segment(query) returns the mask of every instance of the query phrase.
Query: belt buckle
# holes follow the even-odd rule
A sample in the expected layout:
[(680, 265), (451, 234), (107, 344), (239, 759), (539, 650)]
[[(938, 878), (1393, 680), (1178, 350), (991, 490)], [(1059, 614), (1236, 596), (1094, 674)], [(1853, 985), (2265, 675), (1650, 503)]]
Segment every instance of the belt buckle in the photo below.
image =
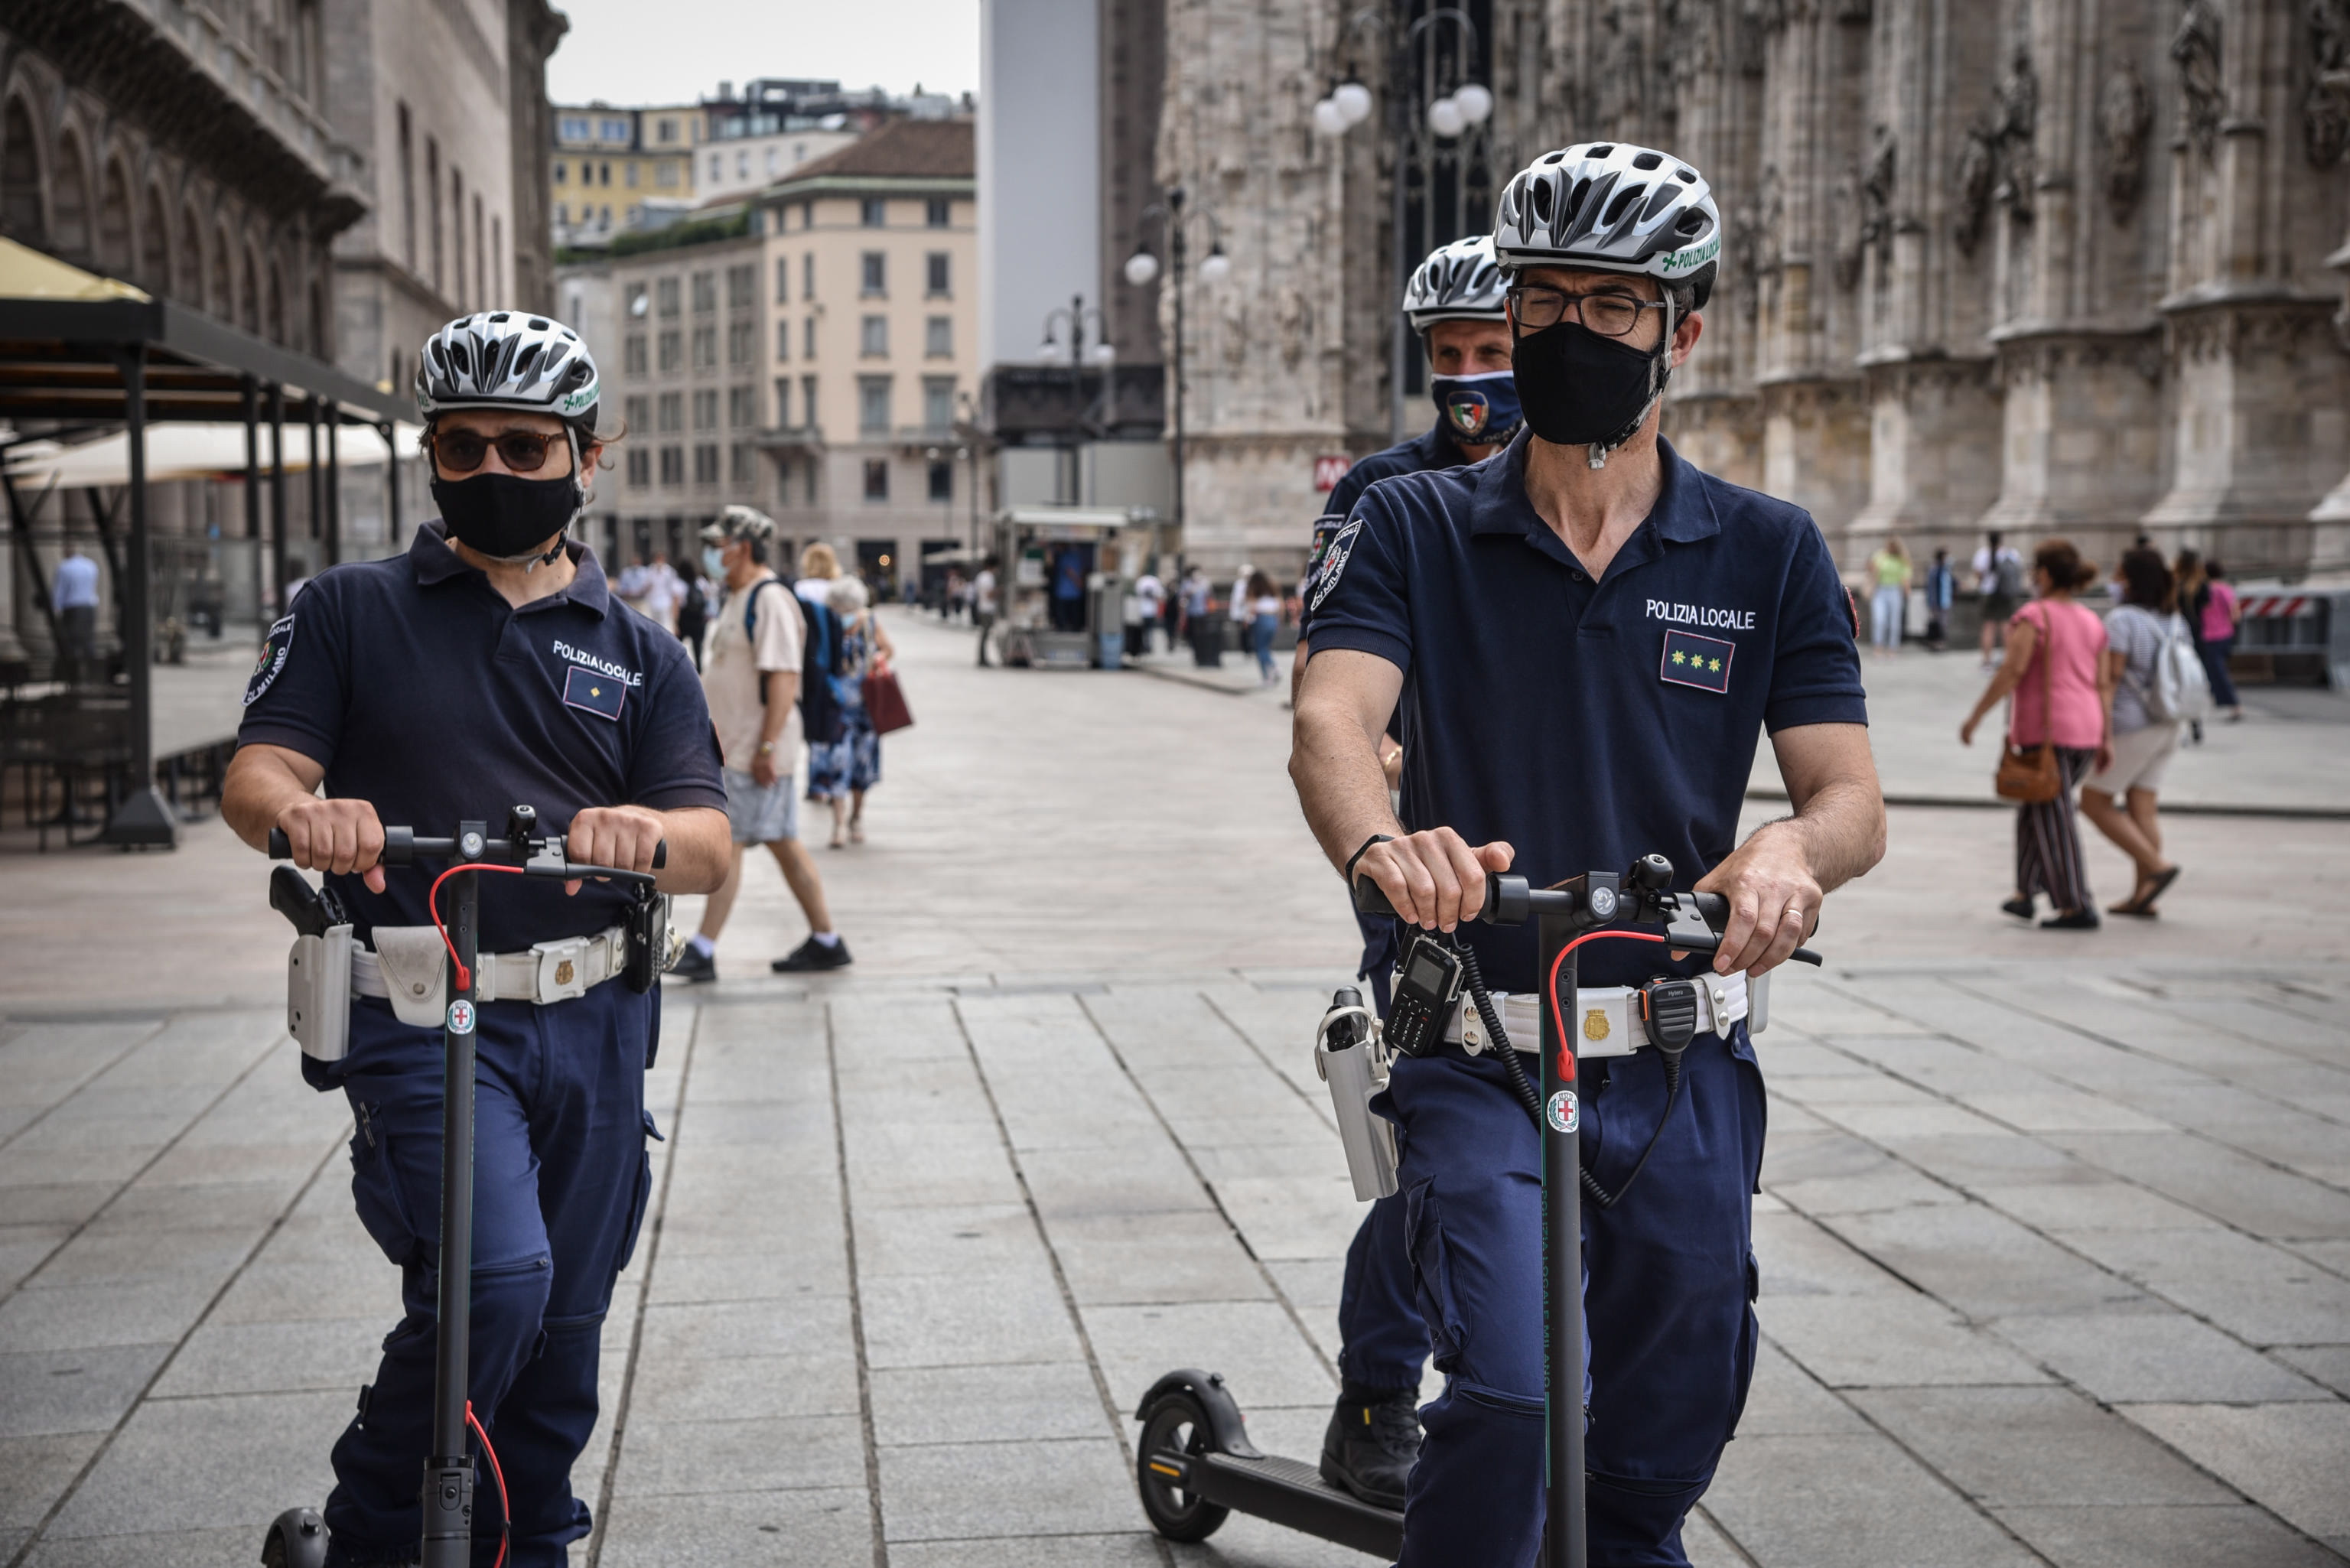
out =
[(585, 960), (590, 938), (575, 937), (536, 944), (529, 951), (536, 961), (536, 981), (535, 1001), (542, 1004), (584, 996), (588, 989)]

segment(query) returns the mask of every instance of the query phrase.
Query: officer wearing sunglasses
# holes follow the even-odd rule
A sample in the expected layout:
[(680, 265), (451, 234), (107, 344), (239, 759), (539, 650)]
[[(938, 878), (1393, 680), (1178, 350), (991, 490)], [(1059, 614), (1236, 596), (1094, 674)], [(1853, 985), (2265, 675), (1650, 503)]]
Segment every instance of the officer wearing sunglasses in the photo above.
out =
[[(596, 366), (572, 330), (546, 317), (501, 311), (452, 321), (423, 347), (416, 385), (440, 518), (423, 524), (403, 556), (324, 571), (273, 628), (252, 675), (223, 815), (255, 848), (283, 828), (297, 865), (328, 874), (378, 975), (379, 931), (430, 927), (426, 877), (380, 869), (385, 821), (439, 834), (528, 803), (577, 861), (650, 869), (655, 846), (667, 841), (663, 891), (702, 894), (720, 885), (731, 858), (718, 748), (698, 677), (681, 643), (614, 598), (594, 553), (567, 535), (587, 500), (598, 454)], [(536, 972), (529, 993), (480, 1003), (471, 1400), (503, 1462), (515, 1568), (558, 1568), (591, 1522), (568, 1475), (595, 1423), (599, 1326), (640, 1224), (649, 1178), (642, 1077), (657, 1049), (660, 994), (614, 983), (613, 940), (629, 899), (614, 887), (493, 876), (480, 888), (480, 952), (509, 957), (579, 938), (577, 961), (494, 965), (499, 973)], [(441, 1162), (442, 1041), (439, 1021), (404, 1020), (355, 964), (347, 1055), (302, 1064), (314, 1088), (344, 1090), (354, 1112), (353, 1191), (360, 1220), (403, 1274), (403, 1308), (358, 1413), (333, 1449), (330, 1563), (410, 1561), (419, 1536), (418, 1474), (430, 1443)]]

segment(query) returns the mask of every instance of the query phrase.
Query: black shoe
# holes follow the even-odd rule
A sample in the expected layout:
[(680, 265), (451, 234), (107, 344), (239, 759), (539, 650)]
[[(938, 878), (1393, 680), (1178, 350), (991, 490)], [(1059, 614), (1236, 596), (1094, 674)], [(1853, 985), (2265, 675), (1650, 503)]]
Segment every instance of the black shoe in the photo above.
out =
[(853, 961), (844, 940), (838, 940), (828, 946), (818, 941), (812, 934), (797, 948), (783, 958), (772, 961), (771, 970), (776, 972), (791, 972), (837, 970), (849, 966)]
[(2095, 909), (2085, 908), (2069, 914), (2061, 914), (2040, 921), (2041, 929), (2095, 929), (2101, 927), (2101, 918)]
[(2001, 906), (2003, 912), (2021, 919), (2031, 920), (2036, 912), (2034, 900), (2029, 898), (2015, 898), (2002, 902)]
[(705, 954), (688, 943), (668, 972), (671, 976), (687, 983), (713, 983), (717, 978), (714, 962), (714, 953)]
[(1408, 1480), (1422, 1441), (1416, 1391), (1362, 1397), (1341, 1396), (1326, 1434), (1318, 1472), (1326, 1482), (1376, 1506), (1397, 1510), (1404, 1508)]

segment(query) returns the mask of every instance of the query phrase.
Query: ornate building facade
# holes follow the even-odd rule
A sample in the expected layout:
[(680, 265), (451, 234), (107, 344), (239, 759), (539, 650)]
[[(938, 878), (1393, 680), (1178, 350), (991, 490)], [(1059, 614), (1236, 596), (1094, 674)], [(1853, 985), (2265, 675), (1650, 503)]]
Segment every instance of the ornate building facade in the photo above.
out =
[[(1987, 526), (2026, 538), (2062, 534), (2106, 562), (2137, 533), (2220, 553), (2239, 574), (2350, 568), (2350, 5), (2344, 0), (1475, 0), (1470, 74), (1496, 95), (1492, 119), (1463, 140), (1472, 228), (1478, 191), (1545, 147), (1608, 137), (1668, 147), (1703, 169), (1724, 209), (1726, 257), (1698, 353), (1674, 383), (1665, 429), (1692, 460), (1809, 507), (1849, 567), (1888, 534), (1964, 556)], [(1446, 238), (1395, 199), (1398, 167), (1414, 174), (1414, 93), (1429, 36), (1426, 0), (1361, 9), (1330, 0), (1171, 2), (1159, 175), (1213, 192), (1235, 266), (1221, 290), (1194, 283), (1192, 552), (1283, 560), (1315, 508), (1308, 460), (1315, 451), (1368, 451), (1424, 417), (1393, 389), (1396, 251)], [(1351, 73), (1380, 99), (1371, 119), (1346, 137), (1315, 136), (1312, 105)]]

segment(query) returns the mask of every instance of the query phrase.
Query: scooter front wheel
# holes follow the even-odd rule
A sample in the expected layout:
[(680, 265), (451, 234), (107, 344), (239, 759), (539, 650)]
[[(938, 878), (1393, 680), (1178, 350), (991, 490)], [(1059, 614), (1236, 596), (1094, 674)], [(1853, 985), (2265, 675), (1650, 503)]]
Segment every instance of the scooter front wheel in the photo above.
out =
[(1191, 1394), (1176, 1390), (1163, 1396), (1146, 1411), (1138, 1454), (1138, 1481), (1141, 1502), (1155, 1530), (1167, 1540), (1194, 1543), (1213, 1535), (1229, 1516), (1230, 1509), (1206, 1501), (1177, 1486), (1153, 1464), (1154, 1457), (1172, 1453), (1196, 1457), (1212, 1451), (1211, 1427), (1204, 1409)]
[(286, 1510), (273, 1522), (262, 1546), (261, 1558), (264, 1568), (325, 1568), (328, 1536), (319, 1512), (306, 1507)]

